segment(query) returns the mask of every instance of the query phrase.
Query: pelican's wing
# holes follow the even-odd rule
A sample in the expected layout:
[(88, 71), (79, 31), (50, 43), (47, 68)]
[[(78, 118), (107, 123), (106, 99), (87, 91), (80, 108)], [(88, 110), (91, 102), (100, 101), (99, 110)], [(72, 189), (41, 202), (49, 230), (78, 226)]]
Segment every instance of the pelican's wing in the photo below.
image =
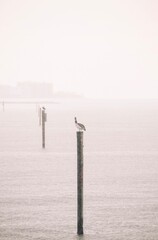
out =
[(77, 124), (82, 128), (82, 129), (86, 131), (86, 129), (84, 125), (80, 123)]

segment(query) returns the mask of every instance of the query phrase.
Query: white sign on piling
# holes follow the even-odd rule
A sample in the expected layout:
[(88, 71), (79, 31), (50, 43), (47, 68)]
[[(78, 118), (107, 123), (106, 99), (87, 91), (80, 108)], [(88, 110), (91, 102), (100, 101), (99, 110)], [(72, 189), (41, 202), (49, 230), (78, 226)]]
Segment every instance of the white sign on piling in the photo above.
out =
[(40, 108), (39, 106), (38, 112), (39, 122), (39, 126), (41, 126), (42, 116), (41, 106)]

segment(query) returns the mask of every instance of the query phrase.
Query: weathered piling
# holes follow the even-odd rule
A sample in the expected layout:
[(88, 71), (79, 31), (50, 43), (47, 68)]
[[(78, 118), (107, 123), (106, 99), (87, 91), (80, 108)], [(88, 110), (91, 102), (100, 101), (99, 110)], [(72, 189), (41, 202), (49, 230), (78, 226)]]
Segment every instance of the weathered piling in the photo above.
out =
[(77, 234), (79, 235), (83, 235), (83, 132), (78, 131), (77, 134)]
[(42, 147), (45, 148), (45, 128), (46, 116), (45, 109), (43, 106), (42, 111)]

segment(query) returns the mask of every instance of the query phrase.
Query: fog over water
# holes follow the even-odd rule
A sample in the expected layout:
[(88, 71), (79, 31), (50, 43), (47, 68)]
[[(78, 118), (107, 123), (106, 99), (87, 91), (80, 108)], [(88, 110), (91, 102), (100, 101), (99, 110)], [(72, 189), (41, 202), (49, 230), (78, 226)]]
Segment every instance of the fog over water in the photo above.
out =
[[(96, 1), (86, 0), (75, 1), (69, 0), (47, 1), (39, 0), (0, 0), (0, 7), (0, 165), (0, 240), (71, 240), (158, 240), (158, 96), (158, 13), (158, 1), (154, 0), (150, 1), (138, 0), (134, 1), (116, 0), (106, 1), (100, 0)], [(80, 238), (77, 235), (77, 161), (76, 131), (74, 117), (86, 126), (84, 137), (84, 236)], [(38, 105), (32, 102), (44, 97), (47, 116), (46, 129), (46, 148), (42, 150), (42, 132), (39, 124)], [(25, 98), (25, 103), (15, 103)], [(2, 104), (3, 99), (8, 99), (8, 103)], [(45, 103), (48, 99), (54, 103)]]
[(80, 0), (79, 2), (70, 0), (60, 0), (56, 1), (46, 0), (18, 0), (14, 1), (8, 0), (0, 0), (0, 30), (1, 34), (0, 43), (0, 83), (15, 85), (19, 82), (52, 82), (56, 91), (63, 91), (76, 92), (88, 97), (107, 98), (158, 98), (158, 71), (157, 67), (158, 63), (158, 49), (157, 45), (158, 39), (158, 2), (155, 0), (148, 1), (140, 0), (133, 1), (117, 0), (106, 1), (102, 0), (95, 1), (89, 0)]
[[(0, 150), (0, 240), (15, 240), (38, 239), (43, 240), (80, 239), (89, 240), (93, 239), (120, 240), (158, 240), (158, 234), (157, 224), (158, 220), (158, 135), (158, 101), (151, 100), (141, 101), (131, 100), (126, 101), (118, 100), (100, 101), (84, 100), (68, 101), (63, 100), (56, 104), (45, 104), (48, 119), (46, 125), (46, 150), (41, 149), (41, 132), (36, 105), (16, 104), (5, 104), (5, 111), (0, 110), (0, 133), (1, 137)], [(87, 130), (84, 134), (84, 238), (78, 238), (76, 234), (76, 212), (77, 208), (76, 193), (77, 158), (76, 153), (76, 130), (74, 122), (75, 115), (85, 126)]]

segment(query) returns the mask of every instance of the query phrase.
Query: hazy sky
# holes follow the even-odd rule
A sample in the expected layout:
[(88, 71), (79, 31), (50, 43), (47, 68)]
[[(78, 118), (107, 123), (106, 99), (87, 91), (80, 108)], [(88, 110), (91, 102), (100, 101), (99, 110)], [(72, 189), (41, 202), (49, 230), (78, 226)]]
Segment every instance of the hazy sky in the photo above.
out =
[(82, 93), (87, 96), (98, 97), (158, 97), (158, 0), (94, 0), (28, 0), (0, 0), (0, 83), (15, 84), (19, 81), (40, 81), (53, 82), (55, 90), (74, 91)]

